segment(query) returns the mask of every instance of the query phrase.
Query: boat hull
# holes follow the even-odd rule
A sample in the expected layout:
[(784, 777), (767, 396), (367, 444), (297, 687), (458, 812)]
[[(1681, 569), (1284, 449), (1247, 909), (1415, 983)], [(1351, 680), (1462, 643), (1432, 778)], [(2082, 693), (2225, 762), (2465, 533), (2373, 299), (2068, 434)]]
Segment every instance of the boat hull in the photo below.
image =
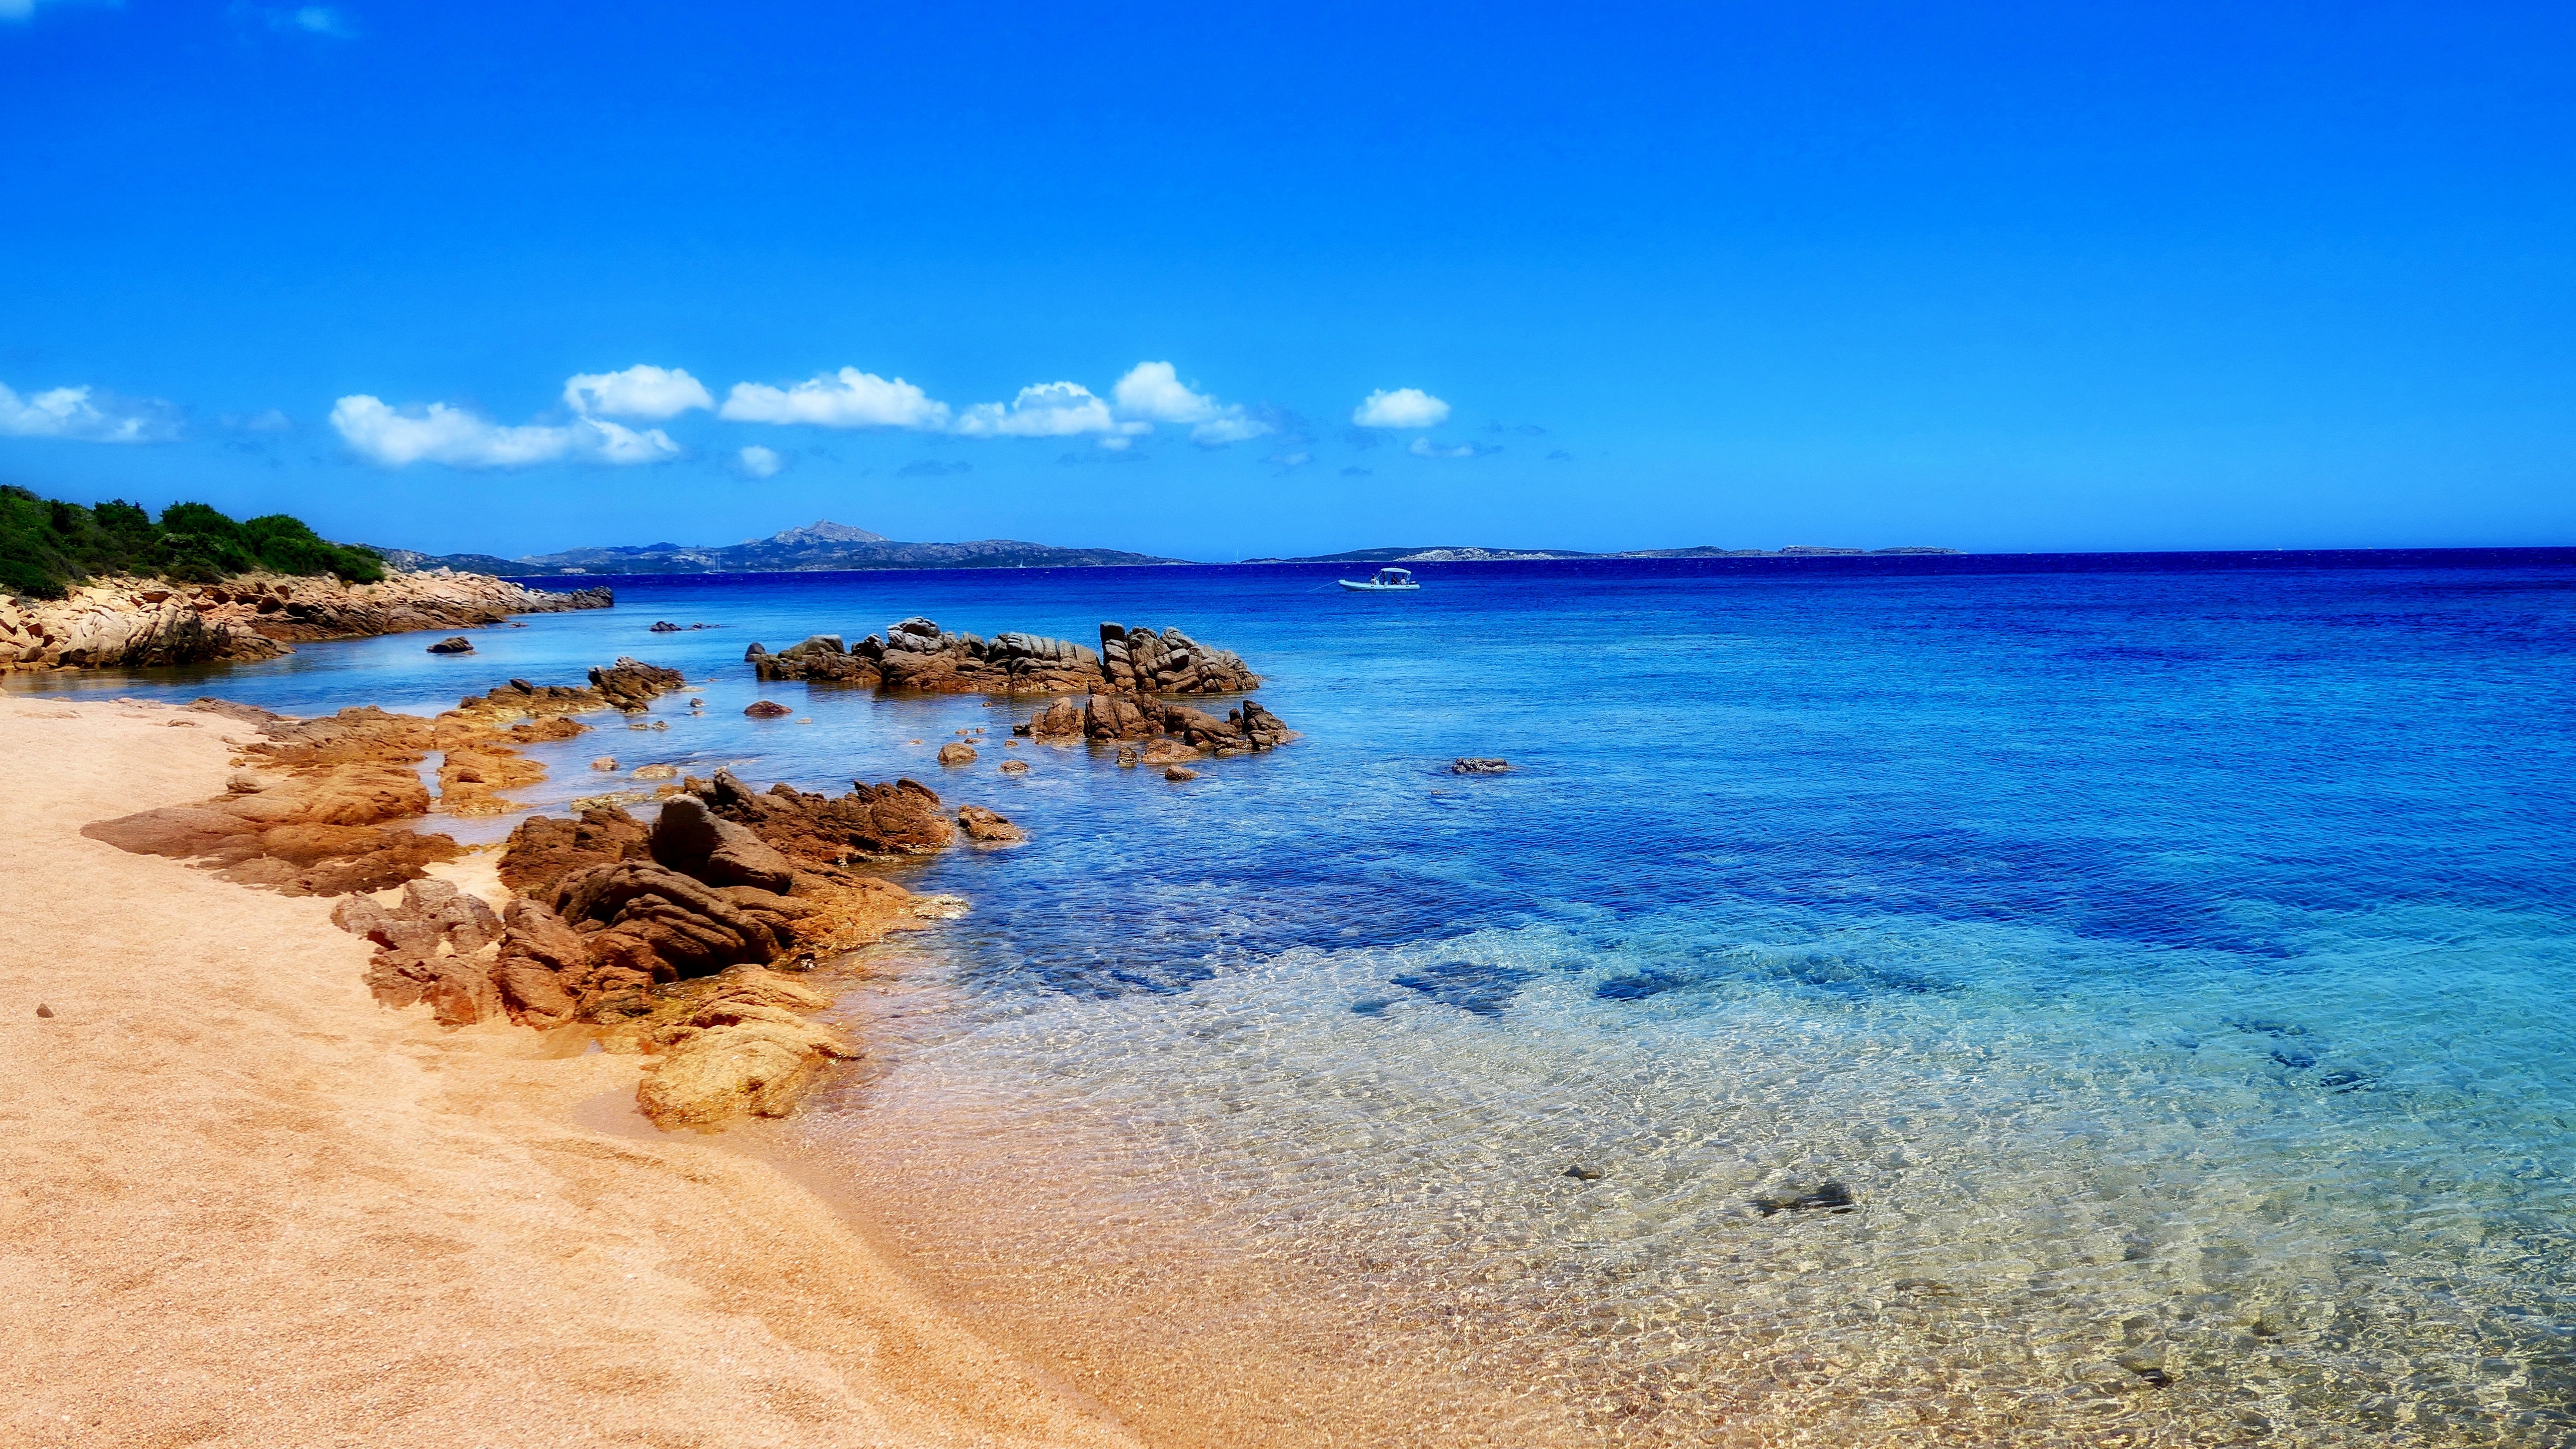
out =
[(1340, 586), (1347, 590), (1363, 592), (1388, 592), (1417, 591), (1422, 587), (1419, 583), (1399, 584), (1380, 584), (1347, 580), (1337, 580)]

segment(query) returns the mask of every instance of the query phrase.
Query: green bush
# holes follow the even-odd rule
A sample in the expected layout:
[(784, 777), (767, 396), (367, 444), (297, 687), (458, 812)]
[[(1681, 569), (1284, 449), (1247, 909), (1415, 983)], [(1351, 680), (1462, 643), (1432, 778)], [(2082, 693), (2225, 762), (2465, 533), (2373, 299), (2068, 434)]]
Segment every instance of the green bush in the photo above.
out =
[(0, 589), (34, 597), (59, 598), (70, 584), (103, 574), (159, 575), (185, 582), (211, 582), (259, 569), (298, 575), (332, 574), (351, 582), (372, 582), (384, 578), (384, 562), (370, 550), (327, 542), (296, 518), (276, 513), (240, 523), (200, 502), (172, 504), (156, 523), (141, 506), (113, 500), (90, 507), (44, 499), (24, 487), (0, 486)]

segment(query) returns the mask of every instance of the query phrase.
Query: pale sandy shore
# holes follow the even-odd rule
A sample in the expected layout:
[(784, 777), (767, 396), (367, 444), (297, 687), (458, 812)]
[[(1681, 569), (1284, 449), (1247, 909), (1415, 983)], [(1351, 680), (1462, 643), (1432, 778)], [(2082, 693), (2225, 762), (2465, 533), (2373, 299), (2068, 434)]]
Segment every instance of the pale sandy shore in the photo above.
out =
[(706, 1138), (629, 1133), (635, 1057), (549, 1057), (544, 1037), (506, 1025), (440, 1030), (424, 1012), (380, 1009), (361, 985), (368, 946), (329, 924), (329, 900), (281, 898), (81, 837), (89, 821), (220, 794), (229, 768), (225, 720), (133, 705), (70, 705), (18, 697), (0, 711), (0, 1106), (0, 1443), (11, 1445), (1122, 1445), (1134, 1442), (1097, 1406), (1013, 1359), (926, 1300), (829, 1207), (782, 1172)]

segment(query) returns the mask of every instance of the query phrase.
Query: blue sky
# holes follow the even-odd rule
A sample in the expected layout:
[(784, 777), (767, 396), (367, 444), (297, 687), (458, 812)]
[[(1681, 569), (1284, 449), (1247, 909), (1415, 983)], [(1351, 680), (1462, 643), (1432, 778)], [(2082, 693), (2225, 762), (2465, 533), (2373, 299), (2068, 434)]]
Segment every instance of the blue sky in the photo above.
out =
[(730, 542), (825, 516), (907, 539), (1014, 537), (1220, 559), (1417, 541), (1617, 547), (1936, 543), (1991, 550), (2576, 543), (2575, 21), (2564, 7), (2306, 6), (394, 6), (0, 0), (0, 477), (58, 495), (299, 512), (339, 539), (509, 554), (589, 543)]

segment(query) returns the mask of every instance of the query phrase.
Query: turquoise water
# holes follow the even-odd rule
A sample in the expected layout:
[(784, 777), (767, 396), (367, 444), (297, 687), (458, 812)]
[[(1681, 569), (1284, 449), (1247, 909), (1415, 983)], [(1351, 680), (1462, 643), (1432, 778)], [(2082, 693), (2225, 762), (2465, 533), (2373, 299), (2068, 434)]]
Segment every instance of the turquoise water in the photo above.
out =
[[(878, 1023), (879, 1067), (806, 1122), (858, 1172), (909, 1162), (983, 1201), (1009, 1185), (967, 1148), (996, 1134), (1082, 1145), (1090, 1176), (1376, 1288), (1441, 1331), (1456, 1368), (1515, 1391), (1546, 1385), (1604, 1437), (1770, 1443), (1883, 1432), (2031, 1442), (2562, 1443), (2576, 1439), (2576, 1030), (2576, 559), (2562, 552), (2385, 566), (2218, 559), (1482, 566), (1430, 571), (1413, 597), (1352, 596), (1304, 569), (1031, 571), (618, 581), (620, 608), (479, 631), (477, 656), (433, 660), (416, 637), (330, 645), (216, 675), (40, 680), (54, 690), (225, 695), (283, 709), (443, 706), (512, 675), (558, 681), (623, 652), (705, 679), (706, 718), (664, 701), (665, 731), (602, 731), (556, 750), (545, 800), (604, 789), (593, 754), (828, 788), (905, 773), (1029, 826), (1029, 846), (941, 857), (905, 880), (972, 899), (972, 915), (901, 949), (916, 994)], [(858, 636), (916, 612), (957, 628), (1093, 638), (1098, 620), (1181, 627), (1250, 659), (1302, 743), (1173, 785), (1089, 748), (999, 745), (1030, 707), (753, 684), (740, 653), (826, 631)], [(984, 758), (943, 772), (930, 751), (980, 726)], [(1855, 1209), (1759, 1211), (1833, 1181)], [(1457, 755), (1508, 757), (1506, 776), (1451, 776)], [(740, 717), (764, 693), (799, 711), (776, 723)], [(655, 617), (722, 628), (655, 637)]]

